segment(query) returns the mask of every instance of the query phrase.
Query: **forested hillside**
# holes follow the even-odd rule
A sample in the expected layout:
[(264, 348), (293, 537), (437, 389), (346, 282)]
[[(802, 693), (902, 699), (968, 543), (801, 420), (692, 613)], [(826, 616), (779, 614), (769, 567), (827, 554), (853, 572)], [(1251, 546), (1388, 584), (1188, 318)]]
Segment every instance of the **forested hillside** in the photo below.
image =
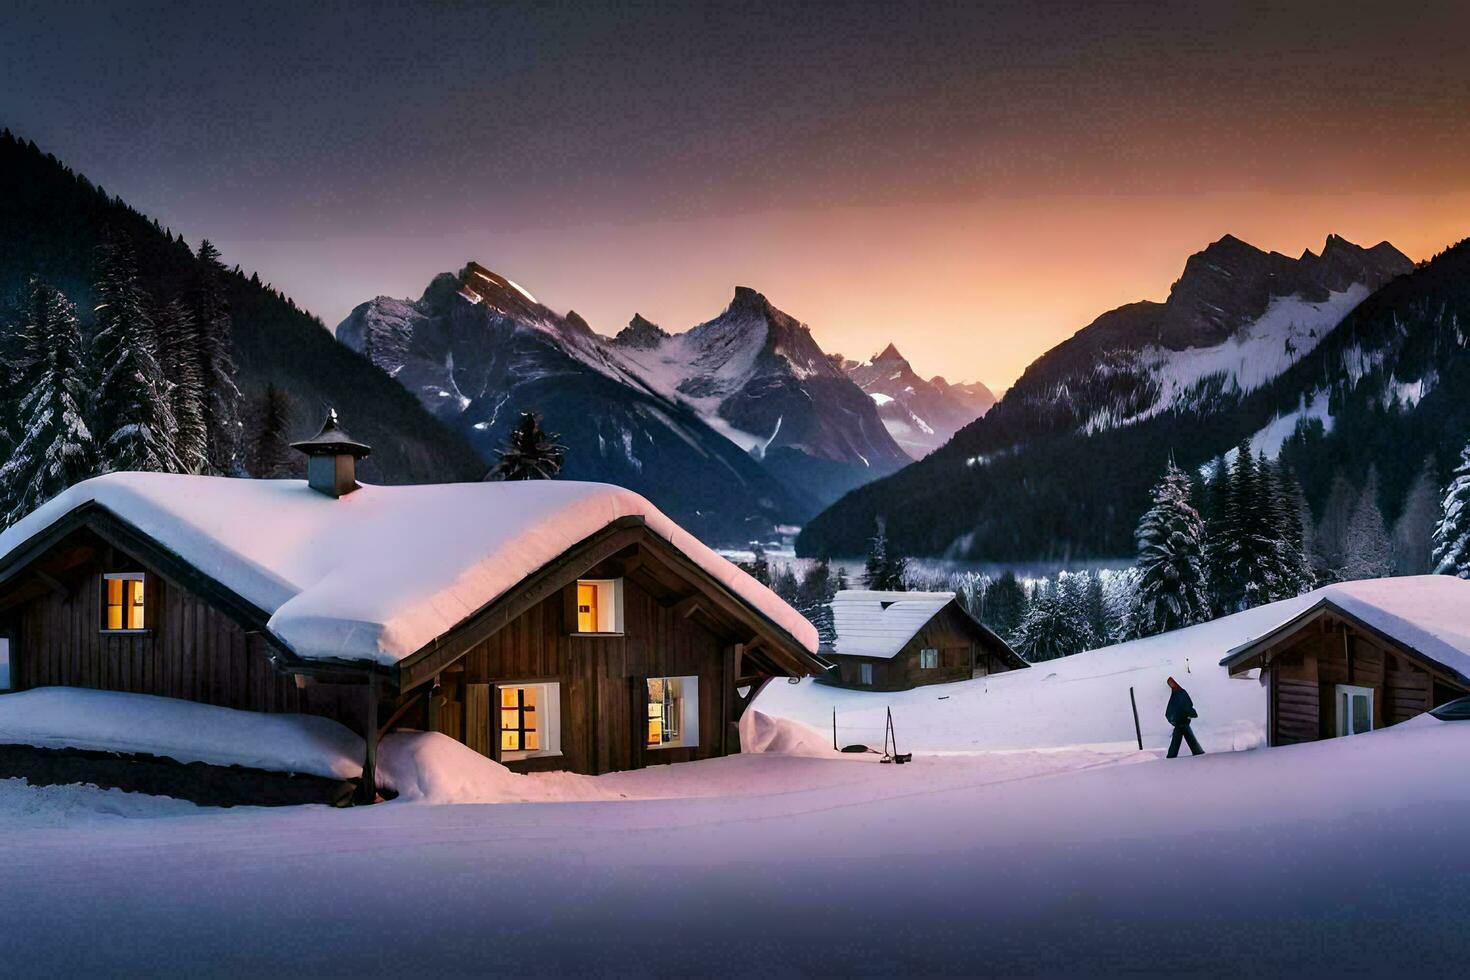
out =
[[(247, 426), (264, 399), (267, 384), (276, 385), (289, 438), (314, 434), (327, 408), (335, 406), (352, 432), (375, 448), (360, 470), (366, 480), (393, 483), (478, 479), (485, 468), (463, 439), (426, 413), (409, 393), (360, 355), (335, 342), (321, 322), (255, 276), (233, 267), (219, 278)], [(0, 134), (0, 345), (14, 345), (28, 283), (34, 277), (59, 291), (75, 306), (84, 337), (93, 330), (100, 247), (110, 239), (125, 243), (135, 256), (139, 283), (151, 301), (162, 304), (191, 295), (201, 274), (199, 258), (182, 239), (7, 130)]]

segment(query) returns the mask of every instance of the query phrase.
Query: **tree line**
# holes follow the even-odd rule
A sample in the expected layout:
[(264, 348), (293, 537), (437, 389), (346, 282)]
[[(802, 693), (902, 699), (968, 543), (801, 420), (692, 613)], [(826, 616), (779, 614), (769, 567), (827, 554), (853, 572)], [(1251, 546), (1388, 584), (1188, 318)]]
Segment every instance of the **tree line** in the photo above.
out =
[(90, 330), (84, 331), (75, 306), (58, 288), (32, 276), (19, 302), (17, 319), (3, 334), (0, 368), (0, 525), (7, 526), (74, 483), (105, 472), (131, 471), (276, 477), (291, 475), (295, 467), (287, 441), (291, 410), (286, 394), (268, 385), (253, 410), (248, 438), (234, 360), (231, 322), (219, 252), (207, 239), (198, 246), (195, 278), (179, 296), (155, 297), (142, 288), (133, 247), (119, 235), (97, 248), (92, 289), (96, 304)]

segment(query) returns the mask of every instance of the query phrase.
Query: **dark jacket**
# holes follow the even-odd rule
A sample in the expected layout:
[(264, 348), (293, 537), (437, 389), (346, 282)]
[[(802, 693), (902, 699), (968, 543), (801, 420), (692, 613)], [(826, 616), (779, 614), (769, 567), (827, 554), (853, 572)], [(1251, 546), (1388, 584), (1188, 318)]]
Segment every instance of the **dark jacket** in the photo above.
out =
[(1165, 712), (1166, 718), (1170, 725), (1177, 728), (1187, 726), (1192, 718), (1198, 717), (1188, 692), (1181, 687), (1172, 691)]

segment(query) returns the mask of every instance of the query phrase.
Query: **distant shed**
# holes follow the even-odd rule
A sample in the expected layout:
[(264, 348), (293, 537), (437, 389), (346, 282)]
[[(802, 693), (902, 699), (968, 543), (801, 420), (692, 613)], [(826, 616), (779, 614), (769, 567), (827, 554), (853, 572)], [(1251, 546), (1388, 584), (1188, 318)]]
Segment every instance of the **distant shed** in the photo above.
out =
[(1449, 576), (1418, 576), (1340, 583), (1317, 590), (1314, 604), (1258, 637), (1231, 650), (1220, 663), (1235, 677), (1257, 667), (1268, 692), (1268, 744), (1282, 745), (1355, 734), (1400, 723), (1470, 692), (1470, 582)]
[(836, 641), (822, 649), (822, 657), (836, 665), (819, 679), (835, 686), (872, 690), (903, 690), (923, 685), (947, 683), (1030, 666), (1003, 640), (973, 617), (951, 592), (902, 592), (847, 590), (837, 593), (832, 605)]

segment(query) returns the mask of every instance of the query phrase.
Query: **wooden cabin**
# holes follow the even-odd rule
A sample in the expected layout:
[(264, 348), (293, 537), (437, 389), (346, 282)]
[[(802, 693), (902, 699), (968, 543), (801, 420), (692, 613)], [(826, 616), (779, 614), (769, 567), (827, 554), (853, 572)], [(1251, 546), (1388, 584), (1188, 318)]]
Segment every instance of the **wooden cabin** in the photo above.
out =
[(1268, 745), (1283, 745), (1362, 733), (1402, 722), (1470, 692), (1470, 582), (1447, 576), (1418, 576), (1344, 583), (1323, 588), (1307, 608), (1261, 636), (1230, 651), (1220, 663), (1238, 678), (1257, 668), (1260, 682), (1267, 688)]
[(835, 666), (818, 679), (835, 686), (878, 691), (904, 690), (923, 685), (954, 682), (1030, 666), (1007, 643), (972, 616), (951, 592), (895, 592), (846, 589), (835, 596), (832, 607), (835, 641), (821, 650), (821, 656)]
[(345, 435), (332, 419), (317, 438), (297, 445), (311, 457), (307, 483), (132, 473), (107, 475), (77, 485), (0, 535), (0, 621), (8, 690), (63, 686), (143, 693), (255, 711), (316, 714), (339, 720), (366, 739), (363, 797), (373, 797), (377, 739), (398, 729), (439, 731), (514, 769), (598, 773), (738, 752), (738, 721), (765, 682), (821, 671), (815, 628), (759, 583), (694, 539), (636, 494), (615, 487), (557, 481), (360, 488), (352, 464), (369, 450)]

